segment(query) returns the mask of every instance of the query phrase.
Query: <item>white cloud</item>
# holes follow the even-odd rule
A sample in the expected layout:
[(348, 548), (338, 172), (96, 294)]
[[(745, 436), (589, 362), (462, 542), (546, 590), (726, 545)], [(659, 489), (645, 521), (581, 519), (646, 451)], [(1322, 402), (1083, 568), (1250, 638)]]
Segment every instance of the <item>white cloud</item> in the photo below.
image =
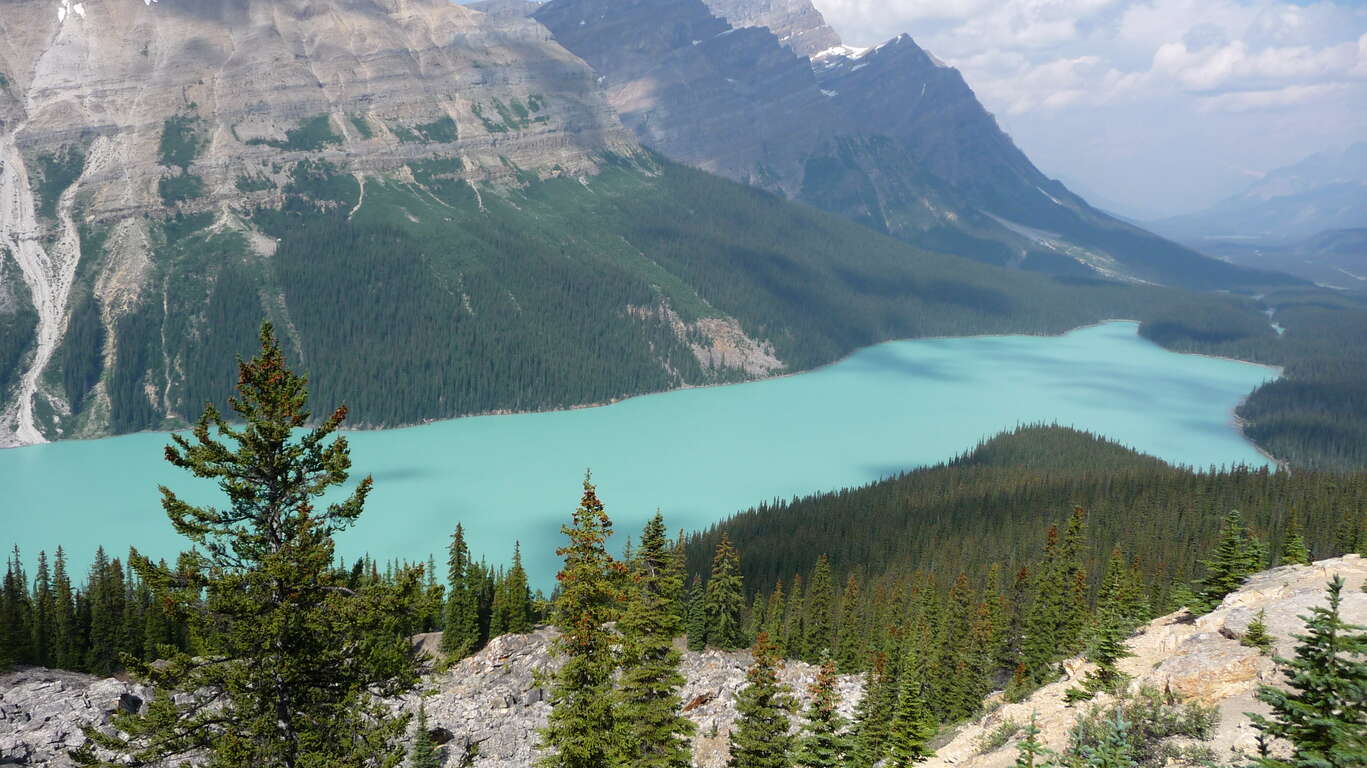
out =
[[(1270, 167), (1325, 148), (1367, 138), (1367, 4), (1355, 0), (861, 0), (813, 0), (828, 20), (851, 44), (868, 45), (907, 31), (925, 48), (962, 71), (967, 82), (1036, 160), (1082, 179), (1105, 158), (1106, 176), (1094, 185), (1116, 199), (1147, 174), (1155, 175), (1158, 165), (1135, 151), (1163, 126), (1162, 150), (1187, 156), (1190, 174), (1207, 174), (1206, 187), (1231, 192), (1244, 181), (1242, 169)], [(1251, 111), (1263, 122), (1233, 143), (1230, 125), (1242, 130)], [(1173, 190), (1176, 199), (1203, 186), (1199, 181)], [(1241, 159), (1231, 155), (1236, 149), (1248, 155)]]

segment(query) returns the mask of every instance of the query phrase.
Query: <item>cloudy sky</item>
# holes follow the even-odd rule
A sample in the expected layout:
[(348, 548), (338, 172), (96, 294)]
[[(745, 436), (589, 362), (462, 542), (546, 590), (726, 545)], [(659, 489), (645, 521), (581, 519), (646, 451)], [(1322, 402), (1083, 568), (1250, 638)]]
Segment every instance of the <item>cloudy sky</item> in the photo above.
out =
[(813, 0), (849, 45), (870, 45), (906, 31), (933, 54), (959, 68), (985, 105), (1046, 174), (1059, 178), (1096, 203), (1133, 216), (1152, 217), (1195, 210), (1238, 191), (1263, 172), (1317, 152), (1367, 140), (1367, 0), (1292, 2), (1285, 0)]

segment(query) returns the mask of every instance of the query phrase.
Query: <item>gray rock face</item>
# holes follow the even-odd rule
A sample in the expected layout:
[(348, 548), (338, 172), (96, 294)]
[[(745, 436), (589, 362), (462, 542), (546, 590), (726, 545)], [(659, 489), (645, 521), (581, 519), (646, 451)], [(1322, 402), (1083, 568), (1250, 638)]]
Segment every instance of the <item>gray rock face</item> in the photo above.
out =
[(708, 7), (717, 15), (725, 19), (734, 27), (764, 27), (773, 32), (781, 43), (799, 55), (810, 57), (841, 44), (840, 38), (834, 30), (828, 26), (822, 14), (807, 0), (707, 0)]
[(1166, 241), (1103, 214), (1034, 167), (985, 110), (957, 70), (936, 61), (905, 35), (864, 52), (844, 47), (806, 0), (552, 0), (534, 14), (558, 40), (601, 74), (614, 108), (642, 142), (679, 161), (812, 203), (917, 244), (990, 262), (1064, 274), (1104, 274), (1115, 278), (1202, 286), (1251, 280), (1256, 277)]
[(800, 190), (805, 161), (812, 151), (841, 131), (838, 117), (830, 109), (807, 62), (782, 45), (772, 31), (759, 27), (734, 28), (698, 0), (558, 0), (542, 7), (535, 16), (558, 40), (601, 74), (610, 100), (624, 122), (642, 142), (679, 161), (740, 181), (795, 196)]
[[(539, 728), (544, 727), (550, 708), (537, 676), (553, 671), (556, 665), (548, 649), (555, 630), (541, 628), (528, 635), (499, 637), (479, 653), (453, 666), (449, 671), (424, 678), (420, 692), (395, 703), (396, 708), (416, 710), (420, 694), (433, 733), (442, 744), (445, 765), (484, 768), (526, 768), (535, 762)], [(104, 726), (119, 707), (139, 706), (152, 695), (149, 690), (111, 678), (102, 680), (88, 675), (32, 668), (0, 676), (0, 764), (65, 768), (74, 765), (65, 754), (85, 742), (80, 729), (87, 725)], [(735, 720), (734, 695), (744, 684), (744, 673), (751, 660), (748, 652), (685, 653), (681, 669), (687, 681), (681, 696), (688, 717), (698, 726), (694, 742), (695, 767), (721, 768), (727, 760), (729, 731)], [(811, 699), (807, 688), (814, 683), (817, 669), (809, 664), (789, 662), (781, 676), (804, 704)], [(841, 712), (848, 717), (862, 694), (862, 681), (857, 675), (840, 677)]]
[[(135, 0), (11, 0), (0, 18), (0, 304), (22, 295), (38, 314), (35, 343), (19, 376), (0, 378), (0, 447), (41, 442), (63, 432), (35, 414), (69, 415), (75, 405), (45, 377), (69, 323), (82, 253), (82, 230), (108, 232), (103, 254), (85, 253), (88, 268), (80, 273), (107, 310), (102, 320), (109, 338), (154, 278), (155, 223), (171, 213), (215, 213), (227, 227), (245, 228), (236, 215), (260, 205), (278, 205), (297, 162), (323, 163), (356, 177), (409, 173), (404, 164), (432, 159), (457, 168), (466, 182), (516, 183), (530, 177), (593, 175), (605, 153), (632, 155), (639, 146), (618, 120), (589, 67), (552, 40), (544, 27), (516, 14), (484, 14), (444, 0), (181, 0), (157, 3)], [(257, 237), (252, 249), (268, 257), (274, 244)], [(89, 426), (97, 434), (106, 420), (96, 415)]]
[(73, 765), (66, 753), (81, 746), (86, 740), (81, 730), (86, 726), (106, 726), (117, 711), (138, 710), (150, 694), (145, 688), (111, 678), (105, 679), (64, 671), (31, 668), (0, 675), (0, 765), (48, 766), (62, 768)]

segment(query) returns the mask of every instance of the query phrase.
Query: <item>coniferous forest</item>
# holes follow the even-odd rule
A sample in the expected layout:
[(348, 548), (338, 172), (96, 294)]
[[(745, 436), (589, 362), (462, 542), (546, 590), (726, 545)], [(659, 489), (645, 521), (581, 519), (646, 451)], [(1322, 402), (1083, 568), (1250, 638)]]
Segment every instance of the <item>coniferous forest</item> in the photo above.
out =
[[(72, 581), (63, 550), (39, 554), (32, 579), (17, 548), (9, 558), (0, 599), (0, 662), (131, 675), (162, 690), (187, 692), (115, 717), (116, 732), (89, 730), (77, 762), (103, 766), (97, 748), (141, 762), (205, 753), (226, 764), (380, 766), (400, 761), (412, 715), (393, 712), (381, 700), (414, 688), (423, 669), (412, 636), (437, 631), (448, 662), (473, 654), (496, 635), (527, 632), (547, 620), (561, 631), (551, 650), (563, 661), (546, 680), (552, 714), (538, 737), (544, 767), (687, 766), (693, 724), (681, 715), (680, 635), (691, 649), (753, 650), (729, 744), (734, 766), (908, 766), (929, 757), (941, 730), (976, 714), (993, 689), (1014, 701), (1060, 676), (1063, 659), (1081, 653), (1096, 667), (1066, 692), (1070, 702), (1122, 692), (1125, 639), (1140, 623), (1177, 608), (1206, 613), (1259, 569), (1367, 549), (1367, 474), (1175, 468), (1083, 432), (1050, 426), (1025, 427), (993, 439), (955, 460), (860, 488), (753, 508), (697, 536), (672, 538), (658, 513), (621, 557), (612, 554), (613, 520), (590, 477), (568, 525), (556, 592), (548, 599), (530, 590), (516, 543), (507, 568), (474, 561), (458, 524), (451, 535), (443, 585), (434, 564), (336, 563), (331, 537), (360, 517), (372, 485), (368, 476), (345, 498), (317, 508), (311, 500), (346, 480), (352, 470), (346, 438), (334, 435), (348, 409), (312, 420), (305, 380), (287, 368), (280, 344), (266, 325), (258, 357), (240, 364), (232, 423), (210, 405), (189, 435), (171, 435), (167, 461), (228, 491), (228, 507), (196, 507), (163, 488), (163, 506), (173, 526), (195, 545), (170, 565), (130, 551), (126, 564), (99, 551), (83, 584)], [(1357, 630), (1339, 621), (1337, 581), (1291, 668), (1292, 691), (1265, 690), (1274, 715), (1254, 723), (1268, 737), (1351, 766), (1359, 715), (1336, 705), (1321, 712), (1304, 691), (1326, 684), (1353, 701), (1367, 665), (1350, 666)], [(1082, 768), (1104, 747), (1117, 750), (1111, 765), (1136, 767), (1141, 746), (1124, 721), (1135, 714), (1166, 723), (1164, 734), (1200, 738), (1213, 721), (1209, 711), (1141, 694), (1078, 724), (1069, 754), (1048, 754), (1027, 729), (1022, 759)], [(801, 712), (776, 672), (785, 657), (821, 665), (809, 706)], [(851, 723), (834, 711), (835, 674), (861, 674), (867, 686)], [(1329, 734), (1300, 725), (1308, 717), (1339, 719)], [(1350, 663), (1327, 683), (1315, 683), (1343, 652)], [(432, 750), (424, 734), (412, 744), (414, 763)]]
[[(61, 386), (72, 413), (44, 415), (72, 429), (106, 415), (95, 384), (106, 384), (109, 431), (120, 433), (187, 423), (205, 401), (223, 404), (234, 383), (219, 361), (251, 352), (255, 326), (264, 315), (290, 330), (286, 343), (324, 401), (351, 403), (353, 425), (390, 426), (476, 413), (557, 408), (677, 387), (745, 378), (738, 370), (705, 368), (689, 345), (712, 343), (692, 325), (703, 319), (732, 318), (749, 337), (768, 342), (789, 373), (827, 364), (861, 347), (891, 339), (993, 333), (1057, 333), (1116, 316), (1141, 320), (1144, 335), (1165, 347), (1285, 366), (1285, 378), (1258, 390), (1241, 411), (1249, 436), (1280, 459), (1305, 468), (1367, 467), (1367, 396), (1363, 392), (1367, 306), (1360, 297), (1309, 287), (1274, 287), (1254, 298), (997, 268), (958, 255), (931, 236), (918, 248), (838, 217), (648, 155), (616, 159), (587, 187), (571, 179), (529, 180), (523, 188), (477, 191), (461, 180), (459, 160), (427, 160), (411, 165), (412, 183), (374, 180), (366, 186), (365, 205), (349, 216), (362, 194), (354, 178), (323, 160), (302, 161), (290, 168), (279, 207), (254, 210), (250, 223), (277, 243), (268, 269), (259, 269), (243, 232), (214, 226), (213, 213), (175, 214), (159, 224), (153, 262), (164, 295), (140, 303), (112, 328), (120, 354), (110, 359), (93, 286), (94, 260), (81, 262), (73, 291), (72, 327), (59, 352)], [(83, 247), (100, 254), (109, 233), (94, 227), (82, 231)], [(25, 352), (0, 345), (0, 362)], [(19, 312), (12, 323), (30, 322), (31, 313)]]

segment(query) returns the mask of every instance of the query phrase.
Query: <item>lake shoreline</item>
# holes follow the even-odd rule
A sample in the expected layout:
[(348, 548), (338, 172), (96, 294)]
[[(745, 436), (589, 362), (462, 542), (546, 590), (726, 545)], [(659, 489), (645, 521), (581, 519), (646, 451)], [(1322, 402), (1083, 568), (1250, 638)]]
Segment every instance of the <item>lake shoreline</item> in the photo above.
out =
[[(399, 424), (381, 425), (358, 424), (339, 428), (338, 434), (356, 433), (360, 434), (406, 430), (437, 424), (495, 416), (515, 416), (563, 413), (607, 407), (638, 399), (686, 391), (716, 389), (777, 380), (814, 373), (836, 366), (862, 352), (884, 344), (910, 342), (1023, 337), (1032, 338), (1059, 338), (1077, 332), (1114, 324), (1129, 324), (1140, 325), (1142, 321), (1132, 318), (1114, 317), (1074, 326), (1058, 333), (1032, 333), (1028, 332), (908, 337), (889, 339), (858, 347), (832, 361), (813, 367), (738, 381), (683, 385), (663, 390), (626, 395), (606, 400), (540, 409), (498, 409)], [(67, 437), (41, 443), (0, 447), (0, 451), (21, 449), (50, 444), (101, 440), (144, 434), (171, 434), (190, 430), (194, 425), (188, 424), (168, 429), (151, 429), (113, 434), (100, 434), (77, 437)], [(1171, 350), (1141, 336), (1144, 341), (1172, 353), (1251, 365), (1274, 370), (1276, 379), (1283, 375), (1284, 367), (1205, 353)], [(1230, 413), (1231, 423), (1258, 452), (1278, 467), (1285, 467), (1284, 462), (1268, 453), (1243, 432), (1244, 422), (1234, 413), (1247, 399), (1246, 395)]]

